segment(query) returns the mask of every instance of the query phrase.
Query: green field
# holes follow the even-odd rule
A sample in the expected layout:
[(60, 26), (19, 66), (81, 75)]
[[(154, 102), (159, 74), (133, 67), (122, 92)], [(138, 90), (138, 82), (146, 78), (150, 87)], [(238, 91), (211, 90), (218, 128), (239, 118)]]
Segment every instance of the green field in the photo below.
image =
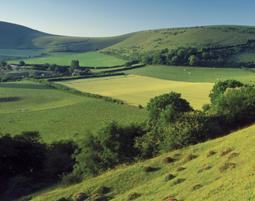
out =
[[(108, 67), (122, 65), (126, 62), (125, 61), (121, 59), (111, 56), (96, 52), (89, 52), (85, 53), (52, 53), (47, 56), (43, 57), (39, 57), (27, 59), (23, 60), (28, 64), (45, 64), (45, 63), (61, 65), (70, 65), (72, 60), (79, 60), (80, 64), (80, 66), (97, 67)], [(10, 61), (10, 63), (17, 63), (20, 61)]]
[[(52, 188), (33, 195), (33, 201), (55, 201), (62, 197), (70, 197), (82, 192), (90, 192), (99, 187), (106, 186), (112, 190), (107, 195), (111, 197), (116, 201), (124, 201), (128, 200), (128, 196), (133, 193), (137, 193), (141, 195), (135, 200), (140, 201), (154, 201), (167, 200), (166, 198), (172, 196), (178, 200), (193, 201), (216, 201), (220, 200), (229, 201), (237, 200), (244, 201), (250, 201), (255, 200), (254, 188), (255, 184), (254, 175), (254, 159), (255, 150), (254, 146), (255, 134), (255, 125), (232, 134), (225, 137), (210, 141), (183, 149), (174, 151), (146, 161), (137, 163), (129, 166), (124, 165), (109, 171), (97, 177), (85, 180), (82, 183), (68, 187), (61, 186)], [(147, 166), (158, 167), (158, 171), (147, 173), (142, 169)], [(169, 164), (162, 162), (167, 156), (174, 157), (176, 161)], [(186, 159), (189, 154), (197, 155), (195, 159), (188, 161)], [(176, 177), (167, 181), (165, 178), (168, 174), (172, 174)], [(226, 164), (233, 164), (221, 172), (222, 167), (227, 167)], [(208, 156), (209, 151), (214, 151), (215, 155)], [(231, 150), (226, 155), (221, 154), (226, 150)], [(178, 171), (179, 167), (184, 167), (184, 170)]]
[(195, 82), (216, 82), (221, 80), (234, 79), (242, 81), (247, 83), (248, 82), (255, 81), (255, 70), (250, 70), (231, 68), (214, 68), (192, 67), (170, 66), (152, 65), (154, 66), (147, 66), (143, 68), (134, 69), (134, 70), (127, 71), (127, 73), (158, 78), (168, 80), (182, 81)]
[(134, 75), (129, 75), (127, 76), (122, 76), (102, 78), (86, 79), (61, 82), (63, 84), (69, 87), (77, 89), (81, 91), (93, 93), (98, 94), (105, 96), (109, 96), (126, 101), (128, 104), (135, 105), (141, 105), (145, 106), (150, 99), (158, 95), (172, 91), (178, 92), (182, 94), (184, 98), (191, 102), (191, 105), (196, 108), (201, 108), (204, 104), (209, 103), (209, 99), (208, 95), (213, 85), (212, 83), (198, 83), (184, 82), (165, 80), (150, 77)]
[(124, 124), (131, 122), (140, 122), (146, 119), (146, 111), (127, 105), (121, 105), (109, 102), (99, 99), (75, 95), (68, 92), (52, 89), (45, 88), (43, 85), (31, 82), (22, 82), (20, 83), (12, 83), (0, 84), (0, 98), (9, 97), (18, 97), (19, 99), (15, 101), (4, 102), (0, 102), (0, 133), (5, 133), (18, 134), (24, 131), (40, 131), (41, 134), (44, 140), (49, 141), (64, 139), (77, 139), (87, 134), (88, 130), (92, 132), (101, 127), (106, 123), (113, 120), (118, 121)]
[(41, 55), (42, 51), (43, 50), (37, 49), (29, 49), (25, 50), (15, 49), (0, 49), (0, 56), (7, 57), (32, 57)]

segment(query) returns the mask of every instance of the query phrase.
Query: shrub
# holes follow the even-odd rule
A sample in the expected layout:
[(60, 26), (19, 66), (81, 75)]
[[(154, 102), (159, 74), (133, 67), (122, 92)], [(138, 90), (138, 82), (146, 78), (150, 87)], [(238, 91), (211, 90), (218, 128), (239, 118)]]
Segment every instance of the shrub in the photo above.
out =
[(199, 184), (197, 184), (193, 186), (192, 189), (194, 191), (199, 189), (203, 187), (203, 185)]
[(175, 178), (175, 175), (171, 174), (167, 174), (164, 180), (167, 181), (171, 180)]
[(169, 163), (167, 164), (172, 163), (176, 160), (174, 158), (170, 157), (166, 157), (163, 161), (165, 163)]
[(190, 105), (186, 100), (181, 98), (181, 94), (173, 92), (168, 93), (170, 94), (164, 94), (151, 99), (147, 106), (147, 108), (149, 112), (149, 117), (150, 121), (155, 122), (159, 121), (161, 119), (166, 122), (172, 122), (176, 120), (180, 115), (181, 114), (185, 112), (191, 111), (193, 110)]
[(212, 103), (215, 103), (220, 96), (229, 88), (238, 88), (244, 86), (244, 84), (238, 81), (234, 80), (227, 80), (225, 81), (221, 81), (216, 83), (213, 88), (211, 92), (210, 93), (209, 97), (210, 97)]
[(143, 168), (144, 172), (150, 173), (148, 172), (154, 172), (159, 170), (161, 168), (158, 167), (146, 166)]
[(227, 148), (221, 151), (220, 156), (224, 156), (228, 154), (234, 150), (234, 149), (230, 147), (228, 148)]
[(212, 168), (212, 166), (210, 165), (205, 165), (197, 171), (197, 173), (201, 173)]
[(96, 189), (95, 189), (94, 193), (97, 194), (106, 194), (110, 192), (111, 190), (111, 188), (105, 186), (101, 186), (99, 187)]
[(198, 157), (197, 155), (192, 154), (188, 154), (184, 160), (184, 164), (186, 162), (188, 162)]
[(210, 157), (216, 154), (217, 152), (213, 150), (210, 150), (207, 155), (207, 157)]
[(234, 169), (236, 166), (236, 164), (231, 162), (227, 162), (225, 163), (219, 168), (220, 172), (223, 172), (230, 169)]
[(109, 168), (111, 168), (121, 163), (133, 161), (139, 154), (139, 150), (134, 146), (136, 138), (142, 136), (145, 132), (142, 126), (133, 124), (126, 126), (120, 126), (115, 122), (110, 123), (100, 130), (97, 136), (89, 135), (83, 141), (80, 146), (81, 152), (75, 156), (77, 163), (75, 167), (75, 172), (79, 174), (90, 175), (94, 175), (99, 173)]
[(188, 146), (189, 145), (194, 144), (205, 141), (206, 140), (211, 139), (222, 133), (222, 131), (218, 123), (214, 118), (214, 117), (209, 116), (201, 112), (190, 112), (192, 113), (187, 113), (183, 115), (180, 119), (176, 121), (176, 123), (169, 126), (165, 127), (163, 132), (164, 136), (162, 138), (162, 142), (160, 146), (161, 150), (167, 151), (172, 149), (176, 149)]
[(48, 146), (48, 150), (46, 155), (47, 159), (44, 164), (45, 172), (45, 176), (46, 174), (49, 178), (50, 179), (57, 179), (61, 178), (63, 174), (67, 174), (71, 172), (75, 163), (75, 161), (73, 157), (74, 152), (78, 149), (77, 145), (72, 141), (58, 141), (60, 142), (55, 142), (51, 144)]
[(224, 124), (229, 128), (231, 129), (240, 127), (253, 122), (255, 121), (255, 87), (249, 86), (245, 86), (247, 87), (243, 87), (236, 89), (232, 89), (228, 90), (223, 94), (219, 97), (218, 97), (216, 102), (212, 105), (212, 109), (216, 114), (221, 115), (224, 120)]
[(78, 194), (74, 195), (74, 201), (82, 201), (86, 200), (89, 196), (85, 193), (81, 192), (82, 193), (76, 193)]
[(74, 172), (71, 173), (66, 175), (65, 174), (62, 178), (62, 184), (64, 185), (68, 185), (66, 186), (79, 183), (83, 180), (81, 179), (83, 179), (81, 175), (77, 174)]
[(139, 193), (134, 192), (134, 193), (129, 194), (127, 200), (129, 201), (134, 200), (141, 196), (141, 194)]
[(184, 182), (186, 180), (183, 178), (177, 178), (174, 182), (173, 180), (173, 185), (176, 185)]
[(181, 166), (177, 168), (176, 171), (178, 172), (182, 171), (186, 169), (187, 168)]

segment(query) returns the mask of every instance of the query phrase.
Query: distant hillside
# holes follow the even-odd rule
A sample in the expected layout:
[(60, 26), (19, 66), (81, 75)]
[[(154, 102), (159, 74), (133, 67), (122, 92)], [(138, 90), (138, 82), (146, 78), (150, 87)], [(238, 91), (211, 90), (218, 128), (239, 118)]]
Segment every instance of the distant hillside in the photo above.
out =
[[(0, 22), (0, 50), (4, 51), (4, 55), (0, 54), (0, 57), (12, 56), (8, 50), (9, 49), (39, 49), (43, 51), (60, 52), (78, 52), (95, 51), (100, 50), (104, 53), (106, 53), (119, 56), (126, 59), (133, 58), (145, 54), (152, 53), (166, 49), (171, 50), (176, 50), (182, 48), (190, 50), (195, 47), (200, 60), (203, 59), (201, 50), (206, 49), (207, 56), (213, 54), (208, 60), (213, 60), (213, 62), (201, 62), (194, 65), (203, 66), (214, 66), (215, 60), (219, 67), (221, 63), (226, 64), (226, 61), (232, 64), (244, 62), (247, 63), (251, 62), (255, 63), (255, 27), (247, 26), (209, 26), (185, 28), (178, 28), (151, 30), (138, 32), (112, 37), (74, 37), (53, 35), (34, 30), (23, 26), (4, 22)], [(172, 63), (161, 63), (159, 64), (176, 65), (186, 65), (190, 56), (193, 56), (189, 54), (186, 59), (186, 61), (178, 64)]]
[(144, 51), (159, 50), (164, 48), (168, 48), (172, 49), (180, 47), (192, 47), (201, 48), (213, 46), (222, 46), (220, 47), (228, 46), (244, 44), (251, 40), (255, 40), (255, 27), (245, 26), (225, 26), (206, 26), (202, 27), (180, 28), (176, 28), (153, 30), (143, 31), (134, 33), (129, 37), (125, 40), (108, 48), (104, 51), (112, 51), (119, 50), (124, 52), (127, 51)]
[[(206, 26), (202, 27), (180, 28), (164, 29), (143, 31), (131, 34), (127, 39), (120, 42), (103, 50), (106, 53), (118, 55), (129, 58), (135, 55), (156, 51), (162, 50), (166, 48), (173, 50), (180, 48), (196, 48), (199, 50), (203, 48), (217, 48), (222, 50), (226, 49), (227, 53), (231, 55), (231, 61), (237, 62), (245, 60), (243, 58), (247, 59), (246, 54), (248, 54), (249, 61), (253, 61), (255, 56), (255, 47), (254, 43), (255, 37), (255, 27), (245, 26)], [(242, 57), (240, 59), (239, 54), (242, 53)], [(238, 48), (237, 50), (234, 48)]]
[(128, 37), (128, 35), (126, 35), (115, 37), (97, 37), (99, 38), (93, 37), (75, 37), (61, 36), (53, 35), (41, 32), (22, 26), (5, 22), (0, 22), (0, 49), (44, 49), (48, 51), (75, 51), (79, 52), (86, 51), (93, 51), (108, 47), (117, 43)]
[[(222, 200), (226, 201), (241, 200), (255, 200), (254, 190), (255, 180), (253, 156), (255, 152), (254, 144), (255, 136), (254, 137), (255, 125), (244, 129), (222, 138), (217, 139), (183, 149), (167, 153), (153, 159), (127, 166), (123, 166), (107, 172), (97, 177), (88, 179), (79, 184), (66, 187), (61, 186), (42, 191), (30, 197), (34, 201), (55, 201), (64, 198), (75, 197), (78, 193), (95, 194), (100, 189), (107, 188), (106, 196), (115, 201), (135, 200), (140, 201), (147, 200), (156, 201), (174, 201), (175, 199), (179, 201), (183, 200), (188, 201), (211, 201)], [(152, 167), (155, 171), (146, 172), (144, 167)], [(174, 160), (167, 162), (166, 157), (170, 157)]]

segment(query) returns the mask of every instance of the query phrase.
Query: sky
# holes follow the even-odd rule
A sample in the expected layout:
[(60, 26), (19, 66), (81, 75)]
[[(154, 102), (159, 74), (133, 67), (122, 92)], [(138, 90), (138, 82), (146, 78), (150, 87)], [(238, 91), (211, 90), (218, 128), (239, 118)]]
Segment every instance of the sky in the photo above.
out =
[(163, 28), (180, 27), (207, 25), (220, 25), (224, 24), (237, 25), (255, 25), (255, 0), (0, 0), (0, 21), (6, 21), (27, 26), (34, 29), (54, 34), (76, 36), (113, 36), (143, 30)]

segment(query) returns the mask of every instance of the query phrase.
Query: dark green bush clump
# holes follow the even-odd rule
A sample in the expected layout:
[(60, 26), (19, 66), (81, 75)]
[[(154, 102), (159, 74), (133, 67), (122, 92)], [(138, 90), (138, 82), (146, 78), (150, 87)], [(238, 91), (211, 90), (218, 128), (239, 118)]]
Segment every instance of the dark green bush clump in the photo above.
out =
[(88, 135), (83, 141), (80, 146), (81, 150), (79, 154), (77, 154), (75, 158), (77, 163), (75, 167), (75, 172), (78, 174), (83, 174), (84, 176), (97, 174), (109, 168), (111, 168), (121, 163), (134, 161), (139, 154), (139, 150), (134, 146), (136, 138), (142, 136), (145, 132), (144, 128), (140, 125), (133, 124), (128, 126), (119, 126), (116, 122), (112, 122), (105, 127), (101, 129), (96, 137), (92, 135)]
[(167, 174), (164, 180), (166, 181), (169, 181), (175, 178), (176, 176), (172, 174), (168, 174), (168, 176)]
[(160, 168), (158, 167), (147, 166), (143, 168), (144, 172), (148, 172), (146, 173), (158, 171)]
[(55, 142), (51, 144), (47, 144), (42, 141), (38, 132), (25, 132), (20, 135), (12, 137), (9, 135), (5, 135), (0, 137), (0, 192), (4, 198), (7, 197), (6, 200), (12, 200), (17, 197), (25, 195), (56, 182), (60, 180), (63, 174), (69, 173), (73, 170), (74, 162), (73, 155), (78, 146), (73, 141), (65, 141)]
[(129, 195), (128, 196), (127, 200), (129, 201), (134, 200), (141, 196), (141, 194), (139, 193), (134, 192), (136, 193), (132, 193)]

